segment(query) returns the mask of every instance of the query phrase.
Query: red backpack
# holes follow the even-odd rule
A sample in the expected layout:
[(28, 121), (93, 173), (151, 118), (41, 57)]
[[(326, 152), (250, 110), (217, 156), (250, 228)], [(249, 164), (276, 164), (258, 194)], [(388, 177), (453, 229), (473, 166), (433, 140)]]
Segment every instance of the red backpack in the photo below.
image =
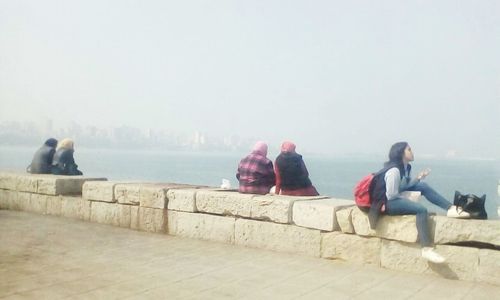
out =
[(371, 173), (363, 177), (355, 186), (354, 191), (355, 202), (358, 207), (363, 210), (369, 210), (371, 206), (372, 201), (370, 193), (371, 191), (371, 186), (373, 182), (374, 177), (382, 174), (394, 166), (390, 165), (383, 168), (376, 173)]
[(356, 185), (354, 189), (354, 192), (355, 202), (358, 207), (363, 208), (369, 209), (371, 205), (370, 190), (370, 186), (375, 175), (376, 174), (370, 173), (372, 174), (367, 175), (360, 180)]

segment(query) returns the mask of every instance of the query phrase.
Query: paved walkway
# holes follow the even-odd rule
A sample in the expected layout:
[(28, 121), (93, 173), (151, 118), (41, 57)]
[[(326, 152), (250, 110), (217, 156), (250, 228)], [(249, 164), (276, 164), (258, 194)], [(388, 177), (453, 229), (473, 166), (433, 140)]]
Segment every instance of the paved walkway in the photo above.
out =
[(500, 287), (469, 282), (448, 280), (430, 276), (416, 275), (365, 266), (358, 266), (340, 262), (240, 247), (229, 245), (134, 231), (126, 229), (62, 218), (2, 210), (0, 214), (0, 299), (213, 299), (445, 299), (498, 299)]

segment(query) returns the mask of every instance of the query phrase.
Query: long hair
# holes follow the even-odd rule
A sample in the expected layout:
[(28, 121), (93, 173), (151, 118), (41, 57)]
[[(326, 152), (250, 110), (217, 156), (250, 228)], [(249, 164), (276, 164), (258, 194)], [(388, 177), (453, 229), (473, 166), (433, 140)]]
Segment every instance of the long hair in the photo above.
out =
[(405, 173), (403, 161), (404, 152), (409, 143), (406, 142), (398, 142), (394, 144), (391, 146), (388, 156), (389, 160), (383, 165), (386, 167), (392, 165), (397, 166), (400, 171), (402, 177)]
[(73, 140), (69, 139), (70, 138), (66, 138), (60, 141), (59, 142), (57, 146), (57, 150), (62, 149), (69, 149), (74, 150), (74, 144)]

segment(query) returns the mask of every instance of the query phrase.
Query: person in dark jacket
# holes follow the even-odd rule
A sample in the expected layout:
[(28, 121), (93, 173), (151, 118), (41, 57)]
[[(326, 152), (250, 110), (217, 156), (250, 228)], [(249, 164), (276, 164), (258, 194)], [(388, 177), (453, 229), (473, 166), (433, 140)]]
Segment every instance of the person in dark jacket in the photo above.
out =
[(281, 152), (276, 159), (275, 163), (276, 183), (276, 194), (299, 196), (315, 196), (320, 195), (312, 184), (306, 167), (301, 155), (295, 152), (296, 147), (294, 143), (285, 140), (281, 147)]
[(258, 141), (254, 146), (251, 153), (241, 160), (238, 166), (236, 177), (239, 182), (239, 193), (265, 194), (269, 193), (271, 187), (275, 185), (275, 175), (273, 165), (271, 161), (267, 157), (268, 146), (263, 142)]
[(385, 163), (384, 169), (374, 178), (375, 182), (371, 188), (370, 194), (373, 202), (369, 212), (370, 220), (370, 224), (374, 229), (373, 215), (376, 223), (377, 216), (382, 212), (388, 215), (416, 215), (416, 225), (418, 233), (419, 241), (422, 247), (422, 257), (434, 263), (443, 263), (446, 259), (436, 252), (432, 246), (428, 221), (428, 210), (421, 204), (405, 198), (402, 192), (409, 191), (419, 191), (428, 201), (441, 208), (447, 211), (447, 216), (454, 218), (469, 218), (469, 213), (460, 210), (433, 189), (433, 188), (423, 181), (425, 177), (429, 175), (430, 169), (423, 170), (414, 180), (410, 177), (411, 166), (409, 163), (415, 159), (411, 148), (407, 142), (397, 142), (391, 148), (389, 154), (389, 161)]
[(66, 138), (66, 139), (61, 140), (58, 144), (54, 157), (52, 165), (52, 173), (56, 175), (81, 175), (83, 174), (79, 169), (78, 171), (78, 166), (75, 162), (73, 154), (74, 154), (74, 142), (70, 139)]
[(34, 174), (51, 174), (51, 170), (53, 158), (58, 141), (53, 138), (49, 138), (35, 153), (31, 163), (27, 169), (28, 172)]

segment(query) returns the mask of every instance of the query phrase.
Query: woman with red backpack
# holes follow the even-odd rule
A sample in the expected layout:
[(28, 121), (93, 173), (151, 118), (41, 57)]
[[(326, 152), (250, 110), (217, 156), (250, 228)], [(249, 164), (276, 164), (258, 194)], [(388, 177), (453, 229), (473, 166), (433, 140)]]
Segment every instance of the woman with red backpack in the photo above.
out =
[(446, 259), (436, 252), (432, 246), (428, 221), (428, 211), (423, 205), (405, 198), (401, 193), (407, 191), (419, 191), (430, 202), (446, 210), (448, 217), (459, 218), (470, 218), (469, 214), (453, 205), (422, 180), (429, 174), (430, 170), (424, 170), (413, 180), (410, 175), (411, 169), (410, 162), (414, 160), (414, 156), (411, 148), (407, 142), (398, 142), (393, 145), (389, 152), (389, 161), (385, 162), (384, 171), (379, 180), (376, 180), (371, 188), (371, 197), (373, 202), (370, 211), (370, 215), (384, 213), (388, 215), (416, 215), (416, 224), (420, 243), (422, 247), (422, 257), (434, 263), (443, 263)]

